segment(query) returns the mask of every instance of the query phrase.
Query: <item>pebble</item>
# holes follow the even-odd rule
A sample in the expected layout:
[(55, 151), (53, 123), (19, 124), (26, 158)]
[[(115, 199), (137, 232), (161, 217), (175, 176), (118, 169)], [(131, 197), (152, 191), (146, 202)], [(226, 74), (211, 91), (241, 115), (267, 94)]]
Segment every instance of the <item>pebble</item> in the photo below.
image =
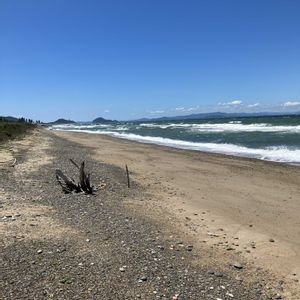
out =
[(272, 237), (271, 239), (270, 237), (269, 242), (275, 242), (275, 241)]
[(227, 251), (231, 251), (236, 249), (234, 248), (230, 246), (226, 248)]
[(192, 251), (193, 249), (193, 245), (187, 245), (186, 248), (187, 251)]
[(223, 277), (223, 273), (219, 272), (216, 272), (213, 274), (217, 277)]
[(43, 250), (40, 249), (36, 252), (39, 254), (43, 253)]
[(239, 269), (243, 269), (243, 266), (238, 262), (236, 262), (233, 264), (234, 268)]
[(120, 267), (119, 269), (121, 272), (125, 272), (125, 268), (124, 267)]

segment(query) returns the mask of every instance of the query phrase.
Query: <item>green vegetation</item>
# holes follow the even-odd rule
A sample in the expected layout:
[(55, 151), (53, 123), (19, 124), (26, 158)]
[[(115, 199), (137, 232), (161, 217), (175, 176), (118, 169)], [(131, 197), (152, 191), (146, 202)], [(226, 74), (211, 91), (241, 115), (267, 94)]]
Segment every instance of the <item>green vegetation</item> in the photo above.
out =
[(27, 120), (23, 118), (18, 119), (13, 121), (8, 120), (4, 117), (0, 117), (0, 143), (4, 143), (8, 140), (13, 139), (24, 136), (27, 133), (31, 130), (36, 127), (32, 120)]

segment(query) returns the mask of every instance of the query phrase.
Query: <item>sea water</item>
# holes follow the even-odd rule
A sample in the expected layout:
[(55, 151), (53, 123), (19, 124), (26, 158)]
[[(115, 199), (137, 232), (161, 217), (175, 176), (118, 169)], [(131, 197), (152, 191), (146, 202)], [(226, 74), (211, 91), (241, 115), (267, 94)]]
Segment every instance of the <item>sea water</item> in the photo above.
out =
[(300, 116), (277, 116), (271, 117), (234, 118), (202, 120), (143, 122), (117, 122), (105, 124), (80, 123), (74, 124), (52, 126), (52, 129), (85, 132), (110, 135), (115, 137), (137, 141), (145, 143), (150, 143), (185, 149), (218, 153), (253, 158), (300, 165)]

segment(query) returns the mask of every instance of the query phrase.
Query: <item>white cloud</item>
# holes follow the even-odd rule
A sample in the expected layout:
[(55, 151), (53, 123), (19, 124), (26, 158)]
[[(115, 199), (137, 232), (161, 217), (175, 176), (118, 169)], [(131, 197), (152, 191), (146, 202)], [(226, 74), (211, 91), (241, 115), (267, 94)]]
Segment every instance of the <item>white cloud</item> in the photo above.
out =
[(165, 112), (166, 111), (161, 110), (157, 110), (155, 111), (150, 111), (150, 114), (161, 114)]
[(105, 113), (109, 113), (110, 111), (106, 109), (107, 110), (104, 110)]
[(253, 104), (249, 104), (248, 107), (251, 108), (260, 106), (260, 104), (259, 103), (255, 103)]
[(285, 102), (282, 106), (287, 107), (291, 107), (300, 106), (300, 102), (298, 101), (287, 101), (289, 102)]
[(185, 111), (185, 108), (183, 107), (177, 107), (176, 106), (175, 111)]
[(191, 107), (186, 110), (190, 112), (191, 111), (195, 111), (199, 109), (199, 106), (195, 106), (197, 107)]
[(194, 106), (196, 107), (191, 107), (187, 108), (183, 107), (177, 107), (176, 106), (175, 111), (180, 112), (188, 112), (195, 111), (199, 109), (199, 106)]
[(219, 105), (226, 106), (237, 106), (242, 104), (242, 101), (240, 100), (236, 100), (229, 102), (219, 103)]

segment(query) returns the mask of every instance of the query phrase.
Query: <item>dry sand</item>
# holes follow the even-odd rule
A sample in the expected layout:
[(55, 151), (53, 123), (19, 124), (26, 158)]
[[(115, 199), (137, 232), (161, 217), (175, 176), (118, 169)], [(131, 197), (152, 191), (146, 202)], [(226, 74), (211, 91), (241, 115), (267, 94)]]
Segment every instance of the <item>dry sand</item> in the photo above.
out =
[(131, 177), (151, 191), (153, 198), (151, 203), (147, 203), (148, 211), (153, 211), (153, 217), (158, 216), (154, 211), (167, 212), (173, 216), (173, 222), (199, 245), (205, 243), (222, 255), (221, 260), (229, 259), (236, 255), (240, 255), (257, 267), (264, 267), (280, 278), (284, 278), (299, 289), (300, 271), (300, 168), (282, 164), (235, 157), (169, 148), (161, 146), (145, 144), (93, 134), (55, 131), (56, 135), (92, 148), (95, 154), (95, 158), (104, 162), (123, 167), (127, 164), (131, 172)]

